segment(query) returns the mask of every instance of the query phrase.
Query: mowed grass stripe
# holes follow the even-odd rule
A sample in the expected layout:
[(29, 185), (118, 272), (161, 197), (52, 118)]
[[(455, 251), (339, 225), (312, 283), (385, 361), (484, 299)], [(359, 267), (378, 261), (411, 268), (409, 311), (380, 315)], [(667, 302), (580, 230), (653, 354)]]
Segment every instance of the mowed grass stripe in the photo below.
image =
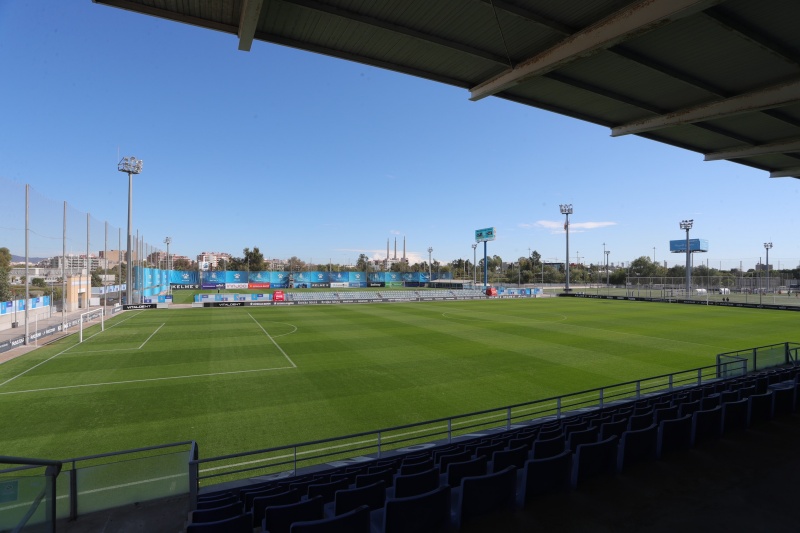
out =
[[(61, 356), (31, 372), (28, 390), (47, 382), (68, 385), (97, 370), (133, 380), (157, 374), (163, 376), (188, 368), (193, 375), (202, 367), (255, 368), (268, 359), (288, 367), (287, 361), (255, 323), (263, 326), (298, 367), (271, 372), (203, 376), (189, 380), (137, 382), (118, 386), (68, 389), (0, 397), (0, 415), (4, 427), (0, 445), (7, 454), (61, 458), (196, 438), (205, 457), (369, 430), (516, 403), (713, 363), (716, 352), (792, 340), (797, 319), (792, 313), (693, 306), (567, 299), (280, 307), (270, 308), (158, 310), (141, 313), (131, 325), (152, 332), (162, 323), (166, 325), (132, 359), (104, 360), (121, 354), (85, 354), (68, 358), (73, 367), (51, 367)], [(0, 366), (0, 382), (65, 349), (72, 341), (66, 340)]]
[[(289, 366), (280, 351), (262, 329), (245, 315), (214, 317), (207, 313), (188, 315), (184, 313), (154, 312), (123, 324), (102, 334), (76, 346), (12, 382), (6, 387), (0, 388), (0, 392), (54, 388), (79, 385), (93, 385), (106, 383), (115, 385), (144, 380), (239, 372)], [(127, 344), (121, 344), (119, 338), (126, 339)], [(140, 348), (149, 337), (147, 344)]]

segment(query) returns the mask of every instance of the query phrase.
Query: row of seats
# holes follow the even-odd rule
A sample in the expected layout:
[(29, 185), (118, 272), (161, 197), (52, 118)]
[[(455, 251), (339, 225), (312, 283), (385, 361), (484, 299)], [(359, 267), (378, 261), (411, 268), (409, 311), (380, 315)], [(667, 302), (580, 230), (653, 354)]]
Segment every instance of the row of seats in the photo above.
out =
[(311, 533), (337, 531), (364, 532), (443, 531), (456, 529), (483, 514), (523, 507), (541, 497), (560, 490), (579, 488), (584, 481), (602, 475), (612, 476), (638, 462), (652, 460), (730, 432), (742, 430), (780, 414), (797, 411), (800, 381), (796, 368), (675, 391), (635, 401), (479, 436), (467, 437), (418, 452), (252, 485), (236, 490), (202, 495), (186, 529), (192, 532), (247, 531)]

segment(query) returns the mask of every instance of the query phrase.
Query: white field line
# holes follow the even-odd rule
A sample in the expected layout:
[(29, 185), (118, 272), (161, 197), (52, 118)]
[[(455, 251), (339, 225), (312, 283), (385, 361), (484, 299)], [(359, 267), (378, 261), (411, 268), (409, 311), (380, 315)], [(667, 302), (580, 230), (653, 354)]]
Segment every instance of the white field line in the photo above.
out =
[[(166, 476), (121, 484), (82, 491), (78, 491), (78, 496), (101, 492), (127, 488), (133, 486), (151, 483), (168, 480), (174, 478), (186, 477), (186, 474), (175, 474)], [(0, 507), (0, 511), (4, 511), (22, 507), (29, 507), (33, 502), (24, 502), (12, 505)], [(56, 497), (56, 500), (69, 498), (69, 494), (63, 494)]]
[(139, 350), (142, 349), (145, 345), (165, 324), (166, 323), (162, 323), (142, 344), (137, 348), (135, 349)]
[(255, 369), (190, 375), (174, 376), (110, 382), (92, 383), (35, 389), (16, 391), (0, 392), (0, 395), (5, 395), (62, 390), (75, 388), (92, 387), (138, 383), (161, 381), (196, 378), (201, 377), (210, 377), (224, 375), (229, 375), (270, 371), (296, 368), (296, 366), (292, 367), (282, 367)]
[[(202, 473), (225, 469), (234, 468), (272, 461), (276, 461), (294, 457), (294, 453), (259, 459), (220, 466), (204, 468), (199, 471)], [(360, 446), (366, 444), (377, 443), (377, 435), (375, 438), (318, 448), (297, 452), (297, 457), (301, 456), (355, 446)], [(388, 440), (394, 439), (445, 429), (447, 425), (442, 425), (385, 436), (382, 436), (382, 444)], [(485, 416), (477, 418), (472, 418), (452, 424), (452, 427), (463, 425), (479, 421), (495, 419), (501, 415), (495, 416)]]
[[(53, 359), (79, 345), (80, 343), (71, 346), (62, 351), (39, 363), (26, 370), (15, 376), (1, 383), (0, 382), (0, 387), (1, 387), (36, 368), (52, 360)], [(108, 328), (109, 329), (118, 325), (134, 317), (144, 311), (140, 311), (139, 313), (134, 314), (130, 317), (122, 320), (113, 325)], [(84, 342), (86, 342), (95, 336), (101, 333), (102, 331), (94, 334), (87, 338)]]
[(293, 368), (297, 368), (297, 366), (289, 357), (273, 338), (249, 312), (248, 315), (258, 326), (267, 336), (270, 340), (278, 349), (284, 356), (289, 362)]

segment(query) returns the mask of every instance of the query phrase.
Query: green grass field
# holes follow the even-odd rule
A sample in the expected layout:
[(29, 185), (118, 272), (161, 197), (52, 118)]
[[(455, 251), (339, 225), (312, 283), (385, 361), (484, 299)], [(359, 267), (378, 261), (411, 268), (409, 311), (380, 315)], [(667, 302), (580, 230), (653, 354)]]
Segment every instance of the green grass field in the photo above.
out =
[(131, 311), (107, 321), (105, 333), (91, 327), (80, 345), (75, 335), (0, 365), (0, 412), (3, 420), (0, 447), (5, 455), (64, 458), (192, 439), (197, 440), (204, 457), (342, 435), (517, 403), (715, 363), (716, 353), (795, 339), (797, 315), (789, 312), (638, 302), (554, 298), (457, 302), (253, 308), (217, 308)]

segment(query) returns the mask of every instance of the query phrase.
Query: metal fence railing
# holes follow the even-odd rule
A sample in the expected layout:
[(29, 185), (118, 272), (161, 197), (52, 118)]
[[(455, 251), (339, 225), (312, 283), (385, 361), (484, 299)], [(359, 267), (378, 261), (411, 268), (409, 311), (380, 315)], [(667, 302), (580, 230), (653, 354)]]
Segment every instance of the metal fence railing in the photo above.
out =
[(197, 445), (193, 440), (175, 443), (55, 461), (21, 458), (0, 457), (0, 465), (24, 465), (0, 470), (0, 531), (25, 531), (24, 527), (50, 528), (59, 518), (74, 520), (80, 516), (137, 502), (149, 501), (190, 492), (187, 463), (198, 458)]
[[(721, 376), (739, 375), (743, 367), (740, 358), (718, 359), (717, 364), (612, 385), (544, 399), (466, 414), (349, 435), (210, 458), (192, 460), (189, 465), (190, 481), (190, 503), (195, 505), (200, 488), (251, 478), (286, 477), (294, 475), (300, 470), (314, 466), (342, 464), (379, 458), (385, 455), (426, 447), (489, 430), (506, 429), (535, 422), (542, 419), (561, 418), (576, 412), (639, 399), (647, 396), (719, 380)], [(786, 360), (773, 357), (761, 358), (757, 365), (750, 365), (746, 370), (762, 369), (768, 366), (783, 364)]]

